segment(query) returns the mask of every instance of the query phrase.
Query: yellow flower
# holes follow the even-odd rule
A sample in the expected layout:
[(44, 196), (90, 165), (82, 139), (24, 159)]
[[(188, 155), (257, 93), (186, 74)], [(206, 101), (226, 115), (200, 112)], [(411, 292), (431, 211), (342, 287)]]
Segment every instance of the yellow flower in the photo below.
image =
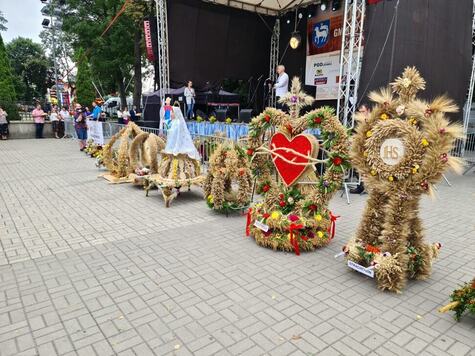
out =
[(391, 183), (392, 182), (394, 181), (394, 177), (393, 176), (389, 176), (388, 179)]
[(417, 119), (413, 117), (412, 117), (408, 120), (411, 125), (416, 125), (417, 123)]
[(214, 203), (214, 199), (212, 195), (209, 195), (208, 198), (208, 202), (210, 203)]
[(363, 152), (363, 156), (366, 157), (368, 156), (368, 152), (366, 150)]
[(278, 220), (280, 217), (280, 212), (276, 211), (273, 211), (271, 214), (271, 219), (276, 220)]
[(413, 168), (412, 169), (412, 173), (415, 174), (417, 173), (420, 167), (419, 165), (415, 164)]
[(370, 174), (371, 172), (371, 175), (375, 176), (377, 174), (376, 170), (372, 169), (374, 170), (371, 170)]
[(322, 220), (322, 216), (320, 214), (316, 214), (315, 217), (314, 217), (317, 222), (323, 221)]
[(427, 147), (429, 144), (428, 140), (424, 138), (421, 140), (421, 142), (422, 146)]
[(373, 134), (371, 130), (370, 130), (366, 132), (366, 137), (368, 138), (372, 136)]
[(321, 238), (325, 235), (324, 234), (322, 231), (318, 231), (317, 234), (318, 237)]
[(385, 120), (389, 119), (389, 115), (385, 114), (387, 113), (382, 113), (380, 117), (381, 120)]

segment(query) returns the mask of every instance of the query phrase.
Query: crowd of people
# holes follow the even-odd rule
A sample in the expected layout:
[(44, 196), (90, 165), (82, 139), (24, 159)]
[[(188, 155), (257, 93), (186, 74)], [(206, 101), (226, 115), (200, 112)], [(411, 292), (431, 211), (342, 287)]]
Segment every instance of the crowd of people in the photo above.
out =
[[(103, 111), (100, 103), (94, 101), (92, 104), (92, 110), (87, 106), (83, 106), (79, 104), (75, 105), (74, 110), (69, 110), (67, 106), (59, 107), (55, 105), (51, 106), (47, 109), (43, 108), (39, 102), (32, 111), (31, 116), (35, 125), (35, 136), (38, 140), (44, 137), (44, 128), (45, 122), (50, 121), (52, 126), (52, 130), (55, 138), (60, 139), (65, 137), (65, 122), (71, 119), (79, 138), (87, 136), (87, 120), (106, 122), (106, 113)], [(130, 110), (125, 107), (117, 111), (118, 121), (119, 124), (126, 124), (130, 121), (138, 121), (142, 115), (140, 111), (134, 106)], [(0, 106), (0, 140), (7, 140), (9, 135), (9, 126), (8, 113)]]

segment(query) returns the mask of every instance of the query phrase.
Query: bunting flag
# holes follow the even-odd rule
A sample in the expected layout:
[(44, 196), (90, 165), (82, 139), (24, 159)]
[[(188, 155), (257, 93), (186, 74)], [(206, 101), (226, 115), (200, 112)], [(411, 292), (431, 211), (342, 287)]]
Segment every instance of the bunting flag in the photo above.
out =
[(368, 0), (368, 5), (373, 5), (378, 3), (382, 1), (383, 0)]

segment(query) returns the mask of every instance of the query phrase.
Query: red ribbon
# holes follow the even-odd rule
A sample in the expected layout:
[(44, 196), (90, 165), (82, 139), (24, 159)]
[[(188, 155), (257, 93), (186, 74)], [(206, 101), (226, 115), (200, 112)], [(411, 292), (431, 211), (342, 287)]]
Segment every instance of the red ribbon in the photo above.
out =
[(333, 215), (330, 211), (330, 218), (331, 224), (328, 230), (328, 231), (330, 235), (330, 240), (334, 238), (336, 231), (336, 220), (341, 216), (337, 216)]
[(249, 208), (247, 214), (246, 231), (245, 229), (246, 233), (246, 236), (250, 237), (250, 230), (251, 218), (252, 208)]
[(294, 249), (296, 255), (300, 255), (300, 253), (298, 241), (297, 236), (294, 237), (294, 230), (299, 230), (304, 228), (304, 225), (300, 224), (291, 224), (289, 228), (290, 238), (290, 243), (293, 245)]

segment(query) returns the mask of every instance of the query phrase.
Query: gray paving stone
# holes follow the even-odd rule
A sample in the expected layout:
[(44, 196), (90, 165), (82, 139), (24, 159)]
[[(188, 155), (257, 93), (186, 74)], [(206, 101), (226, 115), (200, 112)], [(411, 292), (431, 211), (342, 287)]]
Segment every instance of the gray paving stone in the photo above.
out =
[(10, 140), (0, 144), (0, 329), (0, 354), (23, 355), (213, 355), (392, 355), (475, 355), (475, 327), (472, 316), (457, 324), (450, 315), (437, 313), (436, 309), (447, 302), (450, 291), (473, 276), (472, 262), (475, 258), (473, 212), (475, 189), (473, 173), (462, 177), (449, 176), (453, 187), (439, 184), (439, 200), (422, 199), (421, 214), (429, 242), (441, 241), (445, 246), (429, 280), (409, 283), (402, 296), (377, 291), (373, 281), (348, 270), (342, 261), (332, 258), (354, 232), (360, 218), (366, 196), (352, 196), (351, 205), (336, 196), (330, 206), (339, 216), (336, 239), (325, 249), (297, 256), (257, 247), (252, 239), (244, 238), (244, 217), (236, 215), (226, 218), (207, 210), (198, 189), (183, 194), (167, 210), (156, 191), (147, 200), (140, 188), (123, 185), (111, 185), (97, 178), (98, 173), (93, 161), (77, 151), (75, 142), (59, 140)]

